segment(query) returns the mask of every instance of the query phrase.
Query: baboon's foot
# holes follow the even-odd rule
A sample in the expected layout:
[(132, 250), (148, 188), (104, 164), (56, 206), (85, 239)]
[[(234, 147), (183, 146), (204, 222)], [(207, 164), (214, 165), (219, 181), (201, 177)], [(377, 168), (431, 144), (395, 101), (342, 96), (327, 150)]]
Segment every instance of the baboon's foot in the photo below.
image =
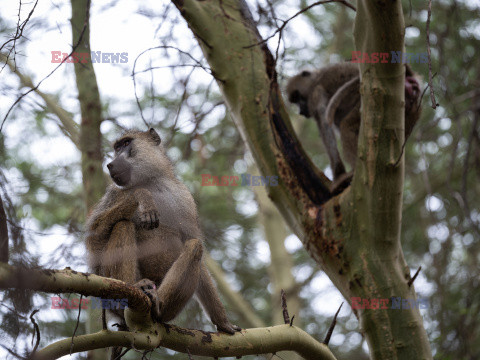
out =
[(160, 318), (160, 311), (161, 303), (157, 292), (157, 288), (156, 284), (152, 281), (148, 279), (144, 278), (133, 285), (143, 291), (150, 299), (152, 303), (151, 315), (153, 320), (156, 320)]

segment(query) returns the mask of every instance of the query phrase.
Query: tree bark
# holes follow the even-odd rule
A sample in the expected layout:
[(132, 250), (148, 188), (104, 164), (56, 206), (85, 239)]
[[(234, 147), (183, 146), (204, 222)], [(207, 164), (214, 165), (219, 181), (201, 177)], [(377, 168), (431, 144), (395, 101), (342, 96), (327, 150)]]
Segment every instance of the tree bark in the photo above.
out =
[[(404, 137), (403, 120), (404, 73), (400, 64), (374, 64), (367, 68), (362, 64), (362, 119), (357, 169), (352, 186), (335, 198), (329, 193), (329, 180), (315, 168), (294, 135), (277, 83), (274, 58), (266, 46), (259, 43), (261, 39), (254, 25), (250, 11), (243, 0), (172, 0), (196, 37), (213, 72), (235, 122), (246, 144), (252, 153), (261, 173), (266, 176), (279, 175), (279, 185), (268, 189), (268, 193), (293, 231), (302, 240), (305, 247), (348, 301), (353, 297), (372, 299), (398, 297), (415, 299), (414, 288), (407, 285), (410, 275), (400, 245), (400, 235), (403, 175), (403, 162), (397, 165)], [(372, 359), (431, 359), (429, 344), (418, 309), (367, 309), (355, 311), (370, 347)], [(360, 1), (356, 19), (355, 38), (358, 49), (368, 53), (403, 49), (404, 26), (401, 2)]]
[(96, 296), (104, 298), (127, 299), (129, 308), (125, 310), (125, 320), (131, 332), (103, 330), (93, 334), (71, 337), (51, 344), (35, 353), (32, 359), (54, 359), (73, 353), (114, 346), (133, 347), (138, 350), (153, 350), (160, 346), (185, 353), (215, 357), (226, 357), (270, 353), (286, 350), (295, 351), (307, 360), (336, 360), (327, 346), (317, 341), (302, 330), (289, 324), (265, 328), (245, 329), (233, 335), (222, 333), (212, 333), (198, 330), (186, 329), (167, 324), (154, 323), (151, 318), (151, 301), (143, 291), (122, 281), (74, 271), (68, 268), (64, 270), (38, 270), (15, 267), (0, 263), (0, 289), (14, 288), (36, 290), (53, 293), (67, 290), (87, 296)]
[[(358, 154), (359, 163), (352, 185), (352, 205), (355, 210), (349, 230), (352, 241), (350, 248), (358, 254), (351, 263), (352, 279), (358, 279), (358, 283), (353, 285), (352, 292), (363, 298), (383, 298), (400, 297), (404, 299), (417, 299), (413, 285), (409, 288), (410, 272), (402, 252), (400, 239), (404, 170), (404, 160), (402, 156), (402, 145), (404, 141), (404, 65), (399, 63), (373, 64), (361, 63), (362, 124), (359, 137)], [(373, 359), (432, 359), (431, 352), (427, 336), (418, 309), (376, 309), (378, 310), (359, 310), (360, 324), (365, 331)], [(404, 50), (405, 27), (401, 2), (365, 1), (358, 1), (354, 33), (357, 49), (363, 53), (386, 52)]]
[[(106, 185), (103, 169), (102, 135), (100, 129), (102, 118), (102, 107), (95, 74), (90, 56), (91, 52), (90, 43), (90, 26), (89, 22), (90, 8), (90, 0), (71, 0), (72, 14), (71, 20), (72, 34), (72, 43), (77, 53), (88, 53), (88, 61), (84, 63), (74, 63), (74, 67), (81, 112), (81, 118), (79, 142), (79, 146), (81, 153), (81, 161), (86, 217), (90, 213), (94, 206), (104, 194)], [(98, 319), (100, 315), (100, 310), (90, 310), (86, 326), (89, 333), (100, 329), (100, 323)], [(106, 349), (89, 352), (88, 359), (105, 359), (107, 355)]]
[(91, 59), (89, 15), (90, 5), (90, 0), (71, 0), (72, 12), (71, 24), (72, 28), (72, 42), (73, 46), (77, 45), (75, 52), (80, 53), (88, 53), (88, 61), (85, 63), (78, 62), (74, 64), (75, 73), (81, 112), (80, 142), (83, 182), (85, 194), (85, 200), (87, 215), (104, 193), (106, 184), (102, 169), (103, 160), (102, 141), (102, 136), (100, 131), (100, 127), (102, 120), (102, 108), (96, 78)]

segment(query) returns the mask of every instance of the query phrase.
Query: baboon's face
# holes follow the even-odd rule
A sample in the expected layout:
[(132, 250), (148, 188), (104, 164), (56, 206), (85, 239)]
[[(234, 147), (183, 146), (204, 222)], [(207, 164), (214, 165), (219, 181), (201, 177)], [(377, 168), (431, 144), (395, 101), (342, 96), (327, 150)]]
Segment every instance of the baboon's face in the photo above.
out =
[(132, 167), (128, 158), (132, 157), (133, 138), (126, 136), (128, 137), (123, 137), (115, 142), (114, 147), (115, 155), (114, 160), (107, 165), (111, 177), (114, 182), (119, 186), (125, 186), (129, 184), (131, 179), (132, 173)]
[(107, 165), (112, 179), (118, 186), (125, 188), (130, 188), (147, 183), (162, 174), (162, 170), (169, 166), (164, 164), (168, 161), (161, 151), (159, 146), (161, 142), (160, 137), (153, 128), (145, 132), (135, 131), (128, 132), (114, 143), (114, 160)]
[(308, 94), (312, 81), (312, 73), (308, 71), (303, 71), (291, 79), (288, 83), (287, 88), (287, 92), (288, 98), (290, 102), (298, 105), (300, 114), (306, 117), (310, 117), (310, 114), (308, 106)]

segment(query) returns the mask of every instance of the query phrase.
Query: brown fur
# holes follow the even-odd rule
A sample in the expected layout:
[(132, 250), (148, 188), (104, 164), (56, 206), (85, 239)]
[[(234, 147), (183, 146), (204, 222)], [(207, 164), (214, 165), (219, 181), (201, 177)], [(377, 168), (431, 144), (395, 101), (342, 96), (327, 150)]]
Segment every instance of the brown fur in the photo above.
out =
[[(355, 167), (357, 152), (358, 137), (361, 119), (360, 110), (360, 77), (355, 77), (338, 89), (328, 104), (326, 117), (329, 124), (334, 123), (340, 131), (343, 152), (347, 162), (351, 165), (353, 170)], [(405, 141), (409, 137), (413, 129), (421, 114), (419, 80), (408, 64), (406, 65), (405, 94)], [(353, 102), (354, 105), (349, 112), (344, 118), (339, 118), (338, 113), (341, 109), (350, 107)], [(413, 85), (416, 80), (417, 84)]]
[(183, 308), (188, 301), (195, 293), (213, 322), (219, 330), (229, 333), (240, 330), (228, 321), (225, 310), (210, 276), (202, 260), (203, 249), (202, 236), (198, 225), (196, 205), (187, 187), (175, 177), (173, 168), (165, 153), (158, 136), (153, 129), (147, 132), (129, 131), (116, 141), (114, 146), (118, 151), (114, 160), (108, 167), (115, 181), (114, 170), (110, 166), (120, 159), (125, 169), (130, 169), (129, 181), (124, 186), (110, 185), (104, 196), (88, 218), (86, 243), (91, 266), (96, 274), (121, 280), (141, 287), (151, 296), (154, 303), (153, 314), (156, 320), (163, 322), (172, 320)]
[[(290, 102), (297, 103), (300, 108), (300, 113), (308, 117), (313, 116), (317, 123), (323, 141), (328, 153), (334, 174), (334, 183), (332, 188), (336, 189), (344, 184), (345, 180), (349, 181), (351, 174), (345, 174), (345, 168), (338, 152), (335, 136), (331, 128), (332, 123), (339, 129), (343, 151), (346, 161), (355, 169), (357, 154), (358, 137), (361, 119), (360, 109), (361, 105), (359, 69), (355, 63), (343, 63), (327, 66), (314, 72), (305, 71), (291, 78), (287, 86), (287, 92)], [(407, 64), (406, 68), (405, 93), (405, 140), (409, 136), (421, 114), (419, 84), (419, 79)]]
[[(335, 180), (339, 179), (345, 172), (345, 168), (338, 151), (335, 135), (332, 128), (328, 123), (325, 117), (327, 107), (330, 100), (341, 86), (353, 78), (358, 77), (358, 68), (355, 64), (349, 63), (341, 63), (328, 66), (314, 72), (304, 71), (290, 79), (287, 85), (286, 91), (290, 102), (298, 104), (301, 114), (307, 117), (314, 117), (320, 132), (321, 137), (328, 154)], [(348, 114), (348, 109), (342, 109), (338, 114), (339, 120)]]

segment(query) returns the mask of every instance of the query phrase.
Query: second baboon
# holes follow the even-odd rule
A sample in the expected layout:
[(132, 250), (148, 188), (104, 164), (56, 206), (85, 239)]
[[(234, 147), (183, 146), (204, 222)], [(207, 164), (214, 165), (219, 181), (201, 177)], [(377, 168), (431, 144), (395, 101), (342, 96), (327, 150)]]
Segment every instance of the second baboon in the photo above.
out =
[[(303, 71), (289, 80), (286, 90), (289, 101), (299, 106), (300, 114), (306, 117), (313, 117), (316, 121), (323, 142), (330, 160), (331, 167), (333, 172), (334, 180), (339, 180), (345, 173), (345, 168), (338, 151), (336, 139), (333, 129), (327, 122), (325, 118), (327, 106), (330, 100), (341, 86), (359, 75), (358, 67), (354, 64), (348, 63), (341, 63), (328, 66), (314, 72), (308, 71)], [(337, 117), (346, 116), (351, 108), (355, 106), (355, 101), (348, 106), (340, 110)]]
[[(346, 160), (354, 169), (356, 164), (358, 137), (361, 119), (360, 110), (360, 78), (357, 76), (346, 83), (337, 90), (330, 100), (326, 110), (325, 118), (329, 125), (334, 124), (339, 129), (343, 151)], [(406, 65), (405, 82), (405, 141), (409, 137), (413, 129), (421, 114), (420, 97), (420, 89), (419, 80), (415, 75), (409, 65)], [(345, 116), (345, 111), (341, 109), (351, 109)]]
[(187, 187), (175, 177), (172, 165), (165, 153), (159, 136), (153, 128), (146, 132), (136, 131), (128, 131), (114, 143), (115, 157), (107, 166), (115, 184), (110, 185), (105, 194), (88, 219), (86, 243), (91, 266), (96, 274), (121, 280), (142, 288), (153, 300), (152, 315), (156, 321), (167, 322), (175, 318), (194, 294), (219, 330), (232, 334), (241, 329), (230, 323), (210, 275), (202, 259), (203, 248), (202, 235), (198, 225), (196, 205)]
[[(360, 83), (359, 70), (356, 63), (341, 63), (330, 65), (313, 72), (303, 71), (289, 80), (286, 90), (289, 101), (298, 105), (301, 114), (307, 117), (314, 117), (319, 128), (321, 136), (329, 157), (334, 177), (334, 188), (351, 177), (345, 174), (345, 168), (338, 151), (335, 135), (332, 126), (332, 122), (339, 129), (344, 156), (354, 170), (357, 154), (358, 135), (361, 119), (360, 109), (361, 101), (359, 89)], [(407, 64), (405, 83), (405, 139), (409, 136), (420, 115), (421, 109), (419, 104), (420, 100), (419, 82)]]

